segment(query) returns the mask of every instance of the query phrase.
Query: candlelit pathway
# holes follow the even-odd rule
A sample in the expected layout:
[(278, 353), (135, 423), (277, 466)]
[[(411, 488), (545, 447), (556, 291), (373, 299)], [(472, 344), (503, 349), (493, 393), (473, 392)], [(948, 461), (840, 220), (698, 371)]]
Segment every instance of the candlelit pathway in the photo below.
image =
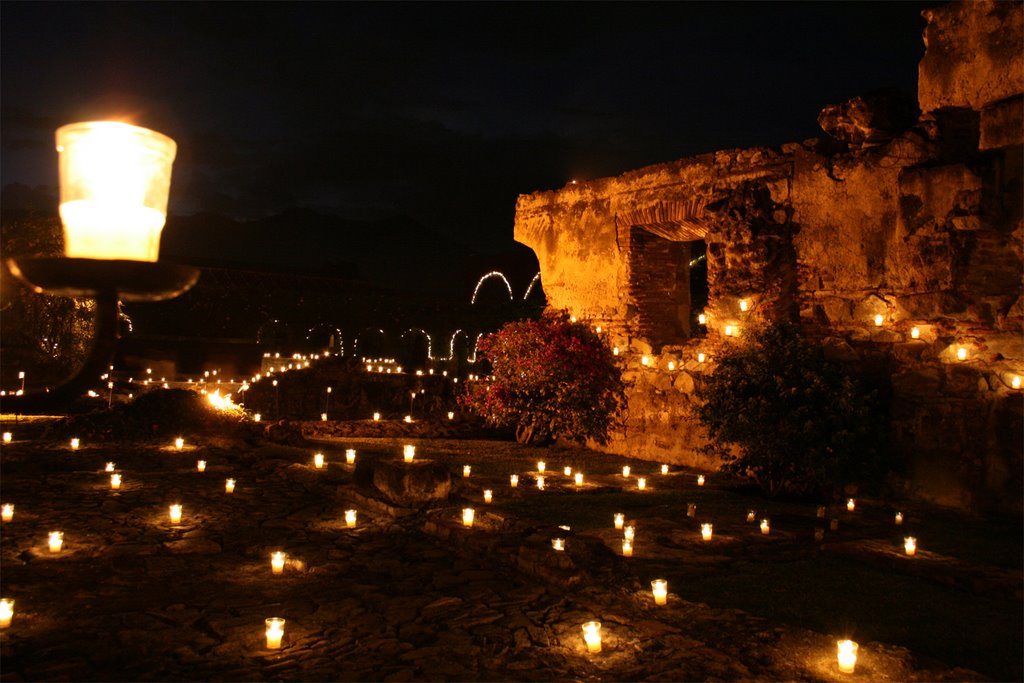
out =
[[(325, 472), (311, 467), (311, 450), (272, 446), (171, 449), (87, 445), (76, 453), (61, 446), (21, 442), (2, 448), (2, 501), (16, 503), (15, 518), (2, 526), (2, 595), (16, 600), (14, 625), (0, 632), (0, 680), (587, 680), (840, 679), (835, 667), (835, 634), (829, 635), (678, 597), (690, 569), (679, 566), (680, 557), (706, 568), (748, 562), (768, 547), (741, 552), (724, 540), (719, 553), (687, 546), (683, 525), (647, 512), (639, 518), (638, 556), (627, 561), (611, 550), (613, 532), (578, 529), (563, 559), (553, 559), (545, 526), (523, 521), (515, 505), (483, 512), (477, 488), (500, 470), (486, 459), (500, 445), (483, 443), (437, 444), (456, 472), (463, 457), (471, 457), (482, 481), (462, 482), (462, 493), (480, 509), (484, 528), (462, 529), (457, 506), (395, 519), (362, 507), (356, 529), (347, 529), (342, 517), (352, 472), (339, 464), (344, 444), (330, 450)], [(877, 680), (971, 680), (978, 676), (881, 643), (862, 643), (857, 674)], [(265, 650), (263, 620), (272, 616), (287, 618), (284, 649)], [(592, 618), (603, 622), (604, 652), (588, 656), (579, 626)], [(669, 605), (655, 608), (648, 589), (651, 571), (665, 572), (670, 580)], [(125, 478), (121, 491), (110, 492), (104, 462), (113, 460)], [(397, 451), (391, 442), (359, 443), (361, 458), (374, 449), (390, 458)], [(57, 555), (47, 551), (46, 533), (62, 529), (66, 548)], [(271, 575), (269, 556), (278, 549), (290, 557), (282, 576)], [(182, 524), (172, 526), (167, 519), (168, 503), (184, 505)], [(570, 488), (559, 484), (544, 501), (574, 498)], [(544, 579), (552, 566), (576, 582)], [(541, 516), (540, 497), (519, 498)], [(228, 476), (239, 481), (233, 495), (223, 491)], [(200, 456), (210, 463), (204, 473), (194, 468)], [(782, 540), (777, 551), (797, 553)]]

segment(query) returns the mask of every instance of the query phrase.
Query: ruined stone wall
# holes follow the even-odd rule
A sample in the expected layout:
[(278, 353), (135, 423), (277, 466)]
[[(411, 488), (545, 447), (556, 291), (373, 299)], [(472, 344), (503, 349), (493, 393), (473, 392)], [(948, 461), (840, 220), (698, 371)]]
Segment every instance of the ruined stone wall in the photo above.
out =
[[(600, 324), (618, 350), (628, 388), (628, 412), (607, 450), (643, 458), (711, 468), (718, 465), (696, 451), (705, 439), (692, 416), (695, 390), (725, 344), (739, 343), (744, 331), (767, 321), (795, 320), (834, 357), (869, 375), (892, 399), (893, 451), (906, 459), (906, 493), (957, 506), (1021, 510), (1024, 441), (1024, 396), (1013, 384), (1015, 375), (1024, 378), (1022, 138), (1021, 4), (979, 2), (926, 11), (928, 51), (920, 69), (922, 116), (898, 131), (879, 122), (879, 104), (860, 99), (823, 111), (822, 125), (835, 137), (772, 149), (730, 150), (642, 169), (618, 176), (519, 198), (515, 238), (537, 251), (549, 304)], [(667, 319), (676, 271), (668, 242), (707, 241), (709, 299), (706, 326), (671, 330)], [(972, 51), (998, 25), (1001, 45), (1017, 45), (1018, 50), (985, 48), (983, 58)]]

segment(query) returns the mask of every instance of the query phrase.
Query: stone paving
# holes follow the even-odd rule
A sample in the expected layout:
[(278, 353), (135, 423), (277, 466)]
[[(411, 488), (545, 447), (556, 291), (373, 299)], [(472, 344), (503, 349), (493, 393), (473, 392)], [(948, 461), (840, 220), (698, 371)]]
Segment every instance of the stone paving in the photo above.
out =
[[(400, 515), (355, 487), (340, 444), (329, 449), (326, 469), (312, 467), (313, 448), (210, 443), (183, 449), (85, 444), (76, 452), (61, 444), (15, 442), (3, 447), (2, 502), (16, 504), (13, 520), (2, 525), (2, 596), (16, 600), (13, 624), (0, 632), (1, 680), (624, 680), (840, 680), (835, 653), (837, 636), (782, 625), (735, 610), (717, 609), (670, 595), (666, 607), (653, 604), (644, 553), (668, 570), (684, 556), (693, 568), (726, 560), (693, 541), (693, 530), (670, 520), (640, 519), (636, 558), (621, 557), (619, 531), (569, 534), (565, 554), (552, 551), (549, 539), (558, 532), (484, 507), (474, 486), (461, 489), (479, 513), (474, 528), (462, 527), (460, 499), (440, 508)], [(885, 643), (861, 643), (855, 680), (974, 680), (978, 673), (948, 667)], [(267, 650), (263, 622), (268, 616), (287, 619), (282, 650)], [(602, 622), (603, 651), (588, 655), (580, 626), (590, 619)], [(715, 541), (725, 547), (743, 537), (757, 552), (758, 532), (741, 524)], [(113, 461), (124, 479), (120, 491), (111, 491), (104, 463)], [(289, 555), (282, 575), (272, 574), (269, 555), (278, 549)], [(63, 530), (65, 545), (59, 554), (48, 551), (47, 532)], [(586, 495), (562, 484), (544, 493), (524, 490), (519, 495)], [(169, 503), (183, 504), (182, 522), (173, 525), (167, 516)], [(401, 457), (394, 445), (383, 442), (377, 448), (382, 457)], [(342, 512), (357, 509), (357, 527), (347, 529)], [(234, 494), (223, 490), (228, 476), (238, 480)], [(205, 473), (195, 469), (200, 457), (208, 462)], [(429, 455), (427, 441), (417, 455)]]

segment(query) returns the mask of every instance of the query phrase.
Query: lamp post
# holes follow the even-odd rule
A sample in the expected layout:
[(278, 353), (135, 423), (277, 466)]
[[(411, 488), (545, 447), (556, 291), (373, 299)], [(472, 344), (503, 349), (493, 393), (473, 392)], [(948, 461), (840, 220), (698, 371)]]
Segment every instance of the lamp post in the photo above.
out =
[(39, 413), (58, 408), (83, 394), (104, 372), (113, 356), (118, 332), (118, 301), (158, 301), (173, 298), (190, 289), (199, 278), (198, 268), (158, 262), (160, 234), (165, 223), (171, 173), (177, 146), (172, 139), (154, 131), (120, 122), (96, 121), (65, 125), (56, 131), (60, 178), (60, 215), (64, 227), (65, 256), (8, 259), (6, 263), (12, 275), (36, 293), (96, 300), (93, 348), (76, 374), (48, 392), (31, 393), (2, 399), (4, 412)]

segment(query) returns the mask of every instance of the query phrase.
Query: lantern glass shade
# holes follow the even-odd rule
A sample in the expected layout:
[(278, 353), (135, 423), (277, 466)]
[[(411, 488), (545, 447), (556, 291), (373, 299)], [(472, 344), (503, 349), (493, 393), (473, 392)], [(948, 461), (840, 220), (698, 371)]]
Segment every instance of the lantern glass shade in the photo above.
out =
[(60, 191), (60, 215), (64, 227), (65, 257), (158, 261), (160, 236), (166, 217), (172, 165), (176, 154), (176, 144), (171, 138), (154, 131), (120, 122), (94, 121), (66, 125), (56, 131), (56, 143), (59, 159)]

